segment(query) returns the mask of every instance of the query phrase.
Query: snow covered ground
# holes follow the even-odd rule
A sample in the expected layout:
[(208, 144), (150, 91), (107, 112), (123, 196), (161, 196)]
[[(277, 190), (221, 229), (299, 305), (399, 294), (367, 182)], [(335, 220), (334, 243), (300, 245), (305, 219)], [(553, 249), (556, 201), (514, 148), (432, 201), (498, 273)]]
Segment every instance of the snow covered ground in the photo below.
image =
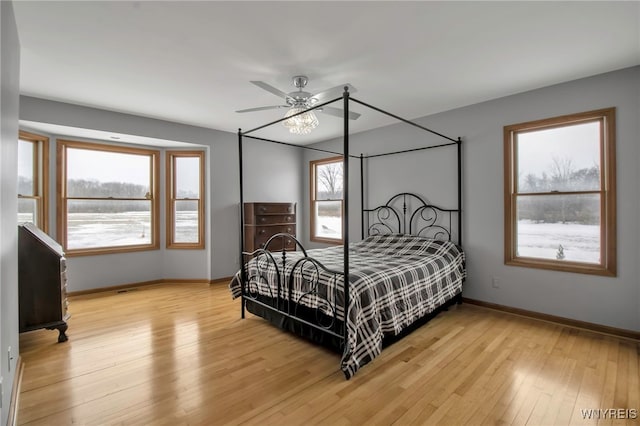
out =
[[(150, 212), (125, 212), (123, 213), (69, 213), (68, 218), (68, 249), (82, 249), (100, 247), (118, 247), (130, 245), (151, 244), (150, 223)], [(176, 215), (176, 242), (197, 242), (197, 211), (178, 211)], [(18, 219), (19, 223), (31, 219), (29, 215), (19, 215)]]
[(316, 236), (326, 238), (341, 239), (342, 235), (342, 221), (340, 217), (328, 216), (318, 216), (316, 222)]
[[(600, 251), (600, 227), (596, 225), (584, 225), (573, 223), (536, 223), (526, 220), (518, 221), (518, 235), (517, 244), (519, 256), (549, 259), (557, 259), (559, 247), (563, 246), (564, 260), (592, 263), (599, 263)], [(340, 238), (341, 230), (341, 219), (334, 217), (319, 217), (317, 223), (319, 235), (332, 238)]]
[(531, 221), (518, 221), (517, 246), (519, 256), (555, 259), (560, 245), (562, 245), (564, 254), (564, 260), (593, 263), (599, 263), (600, 251), (600, 227), (596, 225), (584, 225), (572, 223), (535, 223)]
[[(596, 225), (584, 225), (572, 223), (536, 223), (525, 220), (518, 222), (517, 250), (519, 256), (556, 259), (560, 244), (563, 248), (564, 260), (594, 263), (599, 263), (600, 249), (600, 228)], [(150, 244), (150, 216), (148, 212), (104, 213), (69, 213), (68, 235), (69, 249), (77, 249), (108, 246), (116, 247), (137, 244)], [(179, 211), (176, 218), (176, 242), (197, 242), (197, 211)], [(340, 238), (342, 230), (340, 217), (320, 216), (317, 221), (317, 235), (330, 238)], [(28, 216), (19, 217), (19, 221), (26, 219)]]
[(151, 244), (150, 221), (150, 212), (125, 212), (123, 213), (68, 213), (67, 240), (68, 249), (82, 249), (98, 247), (114, 247), (132, 245)]

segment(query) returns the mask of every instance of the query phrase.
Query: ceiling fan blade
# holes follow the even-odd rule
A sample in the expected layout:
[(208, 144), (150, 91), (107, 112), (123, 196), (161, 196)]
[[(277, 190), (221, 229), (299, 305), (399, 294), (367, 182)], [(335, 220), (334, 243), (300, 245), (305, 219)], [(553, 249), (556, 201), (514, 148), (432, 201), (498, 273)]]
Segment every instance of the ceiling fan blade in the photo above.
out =
[(289, 107), (288, 105), (275, 105), (271, 106), (268, 106), (252, 108), (234, 111), (237, 113), (251, 112), (258, 111), (274, 109), (286, 108), (290, 108)]
[(335, 98), (341, 97), (344, 91), (344, 87), (347, 86), (350, 94), (357, 92), (357, 89), (350, 84), (346, 83), (323, 91), (311, 96), (310, 99), (314, 99), (317, 103), (322, 102), (328, 101)]
[(253, 84), (275, 95), (284, 99), (288, 99), (289, 98), (288, 94), (264, 82), (260, 81), (251, 81)]
[[(342, 118), (343, 116), (344, 111), (342, 109), (331, 107), (330, 107), (325, 106), (320, 109), (323, 113), (334, 116)], [(355, 112), (349, 111), (349, 117), (351, 120), (355, 120), (359, 118), (361, 114)]]

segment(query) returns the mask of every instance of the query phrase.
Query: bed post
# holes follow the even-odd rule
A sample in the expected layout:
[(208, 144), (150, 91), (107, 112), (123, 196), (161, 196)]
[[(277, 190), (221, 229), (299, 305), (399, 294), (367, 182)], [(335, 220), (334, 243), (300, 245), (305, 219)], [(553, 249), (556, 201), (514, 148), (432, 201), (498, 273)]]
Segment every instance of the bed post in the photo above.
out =
[(457, 142), (457, 164), (458, 204), (458, 243), (461, 247), (463, 242), (462, 237), (462, 179), (461, 156), (461, 147), (462, 141), (460, 137), (458, 137)]
[(362, 152), (360, 155), (360, 183), (361, 217), (361, 239), (365, 239), (365, 227), (364, 222), (365, 214), (364, 209), (365, 211), (364, 194), (364, 183), (363, 162), (364, 158)]
[(343, 120), (344, 124), (343, 135), (343, 183), (344, 213), (343, 236), (344, 279), (344, 346), (345, 354), (348, 347), (348, 329), (347, 325), (348, 321), (349, 301), (349, 252), (348, 248), (349, 244), (349, 97), (348, 86), (345, 85), (343, 95)]
[(244, 223), (243, 190), (243, 163), (242, 140), (242, 133), (240, 127), (238, 130), (238, 143), (239, 165), (239, 173), (240, 209), (240, 252), (239, 257), (241, 272), (241, 318), (245, 319), (245, 306), (244, 295), (246, 278), (245, 273), (243, 252), (244, 246)]

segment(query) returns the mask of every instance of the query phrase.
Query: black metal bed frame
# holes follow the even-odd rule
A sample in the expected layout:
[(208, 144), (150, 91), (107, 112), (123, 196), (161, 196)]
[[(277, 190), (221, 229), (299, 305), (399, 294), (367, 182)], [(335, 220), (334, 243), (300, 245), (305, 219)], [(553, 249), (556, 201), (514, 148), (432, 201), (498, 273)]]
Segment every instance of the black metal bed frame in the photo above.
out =
[[(403, 234), (422, 235), (427, 231), (432, 238), (444, 238), (450, 241), (452, 237), (452, 215), (457, 215), (457, 244), (462, 247), (462, 201), (461, 138), (454, 139), (413, 122), (351, 97), (347, 86), (342, 96), (317, 105), (293, 115), (276, 120), (244, 132), (238, 128), (238, 140), (240, 187), (240, 206), (244, 204), (243, 183), (243, 138), (257, 140), (343, 156), (343, 203), (344, 207), (343, 230), (343, 246), (349, 248), (349, 158), (360, 159), (361, 225), (361, 236), (392, 232), (396, 229)], [(276, 234), (268, 240), (264, 247), (251, 253), (243, 251), (244, 237), (244, 210), (240, 208), (241, 318), (245, 318), (245, 307), (249, 302), (280, 321), (291, 320), (290, 328), (295, 328), (296, 324), (309, 327), (344, 345), (348, 338), (348, 329), (346, 325), (347, 311), (349, 304), (349, 249), (344, 250), (343, 271), (330, 270), (320, 262), (308, 256), (304, 247), (294, 236), (287, 234)], [(364, 159), (379, 157), (443, 147), (457, 146), (457, 209), (444, 209), (427, 203), (418, 195), (411, 193), (401, 193), (394, 196), (385, 204), (371, 209), (364, 209)], [(450, 141), (442, 144), (366, 156), (362, 154), (358, 156), (349, 154), (349, 102), (354, 102)], [(290, 118), (335, 102), (343, 99), (343, 153), (252, 136), (250, 134)], [(263, 263), (275, 265), (277, 288), (275, 296), (269, 288), (270, 296), (260, 295), (258, 289), (259, 285), (266, 282), (265, 272), (259, 270), (249, 277), (245, 263), (251, 258), (261, 258)], [(289, 239), (301, 250), (302, 256), (287, 275), (286, 267), (287, 255), (283, 248), (280, 262), (269, 248), (273, 241), (281, 240), (285, 248), (284, 239)], [(341, 307), (337, 302), (337, 295), (320, 294), (318, 283), (321, 275), (329, 275), (331, 279), (337, 280), (343, 277), (344, 302), (342, 306), (344, 322), (338, 320)], [(292, 298), (293, 272), (298, 268), (307, 273), (303, 277), (308, 291), (296, 299)], [(301, 299), (305, 297), (312, 297), (327, 304), (325, 312), (305, 308)], [(439, 214), (448, 215), (448, 229), (438, 223)], [(417, 202), (418, 206), (412, 209), (406, 204), (409, 198), (411, 206)], [(419, 219), (426, 223), (416, 230)], [(393, 205), (400, 202), (402, 206), (400, 210)], [(375, 219), (371, 225), (371, 214)]]

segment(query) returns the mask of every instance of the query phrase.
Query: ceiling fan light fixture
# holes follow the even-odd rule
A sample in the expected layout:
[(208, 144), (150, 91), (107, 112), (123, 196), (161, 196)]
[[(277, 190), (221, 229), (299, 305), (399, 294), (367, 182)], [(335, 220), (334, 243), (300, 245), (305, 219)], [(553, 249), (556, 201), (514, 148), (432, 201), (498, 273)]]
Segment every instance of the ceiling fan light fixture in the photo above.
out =
[[(251, 81), (251, 83), (268, 92), (280, 98), (284, 99), (287, 105), (277, 105), (258, 107), (239, 110), (235, 112), (242, 113), (284, 108), (289, 108), (281, 121), (286, 128), (293, 134), (305, 135), (310, 134), (312, 130), (319, 126), (319, 121), (314, 110), (309, 110), (318, 104), (322, 105), (327, 104), (339, 99), (346, 89), (352, 93), (356, 91), (354, 87), (347, 83), (313, 94), (307, 92), (302, 89), (306, 87), (308, 81), (308, 77), (301, 75), (293, 76), (293, 84), (298, 90), (290, 93), (286, 93), (262, 81)], [(330, 115), (342, 118), (345, 114), (340, 108), (324, 107), (322, 108), (317, 108), (317, 111)], [(349, 119), (354, 120), (358, 118), (360, 114), (353, 112), (349, 112)]]
[(304, 135), (311, 133), (312, 130), (318, 126), (319, 120), (313, 111), (308, 111), (299, 115), (292, 117), (291, 116), (306, 110), (305, 106), (294, 106), (289, 109), (285, 115), (288, 119), (282, 122), (284, 126), (289, 129), (290, 133)]

